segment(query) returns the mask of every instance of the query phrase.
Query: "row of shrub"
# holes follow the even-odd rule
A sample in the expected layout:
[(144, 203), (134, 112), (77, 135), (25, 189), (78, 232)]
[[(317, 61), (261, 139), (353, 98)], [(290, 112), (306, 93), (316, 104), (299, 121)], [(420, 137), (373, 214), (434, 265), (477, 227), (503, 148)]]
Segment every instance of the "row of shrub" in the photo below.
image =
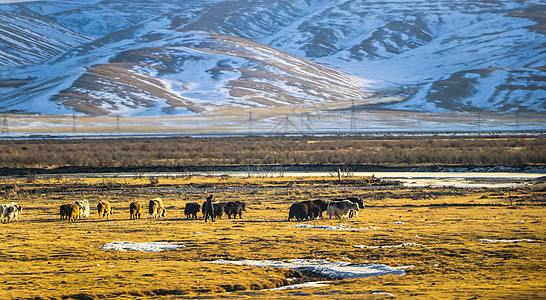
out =
[(251, 137), (171, 138), (149, 138), (34, 140), (3, 141), (0, 145), (0, 167), (17, 168), (42, 168), (68, 166), (101, 167), (203, 166), (268, 164), (283, 165), (305, 164), (316, 165), (338, 164), (343, 165), (376, 164), (391, 165), (422, 165), (445, 164), (465, 165), (472, 164), (544, 164), (546, 160), (546, 139), (541, 136), (477, 136), (469, 137), (465, 136), (377, 137), (356, 136), (294, 137)]

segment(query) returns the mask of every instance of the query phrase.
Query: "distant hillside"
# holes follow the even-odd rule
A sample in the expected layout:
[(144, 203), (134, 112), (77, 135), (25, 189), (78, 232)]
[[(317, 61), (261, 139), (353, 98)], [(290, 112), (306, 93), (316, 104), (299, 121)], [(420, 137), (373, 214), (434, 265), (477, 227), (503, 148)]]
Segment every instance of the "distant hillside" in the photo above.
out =
[(321, 109), (338, 108), (338, 102), (395, 110), (442, 112), (461, 111), (488, 111), (501, 112), (524, 111), (546, 112), (546, 69), (545, 5), (538, 1), (463, 0), (421, 1), (397, 0), (378, 2), (359, 0), (337, 1), (279, 0), (151, 1), (72, 1), (53, 0), (0, 5), (0, 110), (35, 113), (143, 116), (199, 114), (232, 108), (271, 107), (316, 107)]
[(32, 65), (36, 65), (53, 58), (79, 45), (92, 41), (93, 39), (82, 34), (77, 33), (67, 29), (60, 25), (53, 19), (36, 14), (25, 14), (11, 13), (6, 11), (0, 10), (0, 67), (14, 67)]

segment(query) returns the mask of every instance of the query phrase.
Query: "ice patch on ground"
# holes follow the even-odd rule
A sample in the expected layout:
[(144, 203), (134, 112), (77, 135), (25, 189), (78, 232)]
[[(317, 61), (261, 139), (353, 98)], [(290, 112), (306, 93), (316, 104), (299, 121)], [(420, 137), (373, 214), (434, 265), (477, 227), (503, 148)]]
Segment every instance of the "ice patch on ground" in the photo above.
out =
[(410, 246), (422, 246), (422, 244), (410, 243), (400, 243), (402, 244), (394, 245), (376, 246), (358, 245), (353, 245), (354, 248), (358, 248), (362, 249), (369, 248), (367, 249), (385, 248), (394, 248)]
[(480, 239), (480, 242), (495, 243), (505, 243), (524, 242), (535, 242), (535, 240), (529, 239), (496, 239), (498, 240), (490, 239)]
[(405, 275), (405, 271), (402, 270), (411, 267), (392, 267), (384, 265), (374, 264), (352, 264), (348, 262), (333, 262), (326, 260), (307, 260), (299, 259), (291, 260), (287, 262), (263, 260), (264, 261), (250, 260), (232, 261), (219, 259), (211, 262), (213, 263), (247, 265), (258, 267), (266, 267), (287, 268), (299, 271), (311, 272), (325, 277), (338, 279), (353, 278), (359, 278), (388, 275), (390, 274), (397, 275)]
[(264, 291), (276, 291), (289, 289), (293, 289), (309, 287), (321, 287), (328, 286), (330, 282), (331, 281), (318, 281), (314, 282), (307, 282), (299, 284), (290, 285), (278, 287), (278, 288), (267, 289)]
[(109, 243), (102, 245), (101, 249), (111, 250), (126, 251), (157, 252), (167, 250), (171, 250), (176, 249), (185, 248), (185, 246), (180, 244), (173, 244), (166, 242), (148, 242), (138, 243), (123, 241), (118, 241)]
[(377, 291), (376, 292), (372, 292), (373, 295), (380, 295), (392, 297), (396, 297), (393, 294), (385, 292)]
[[(355, 228), (345, 227), (353, 224), (341, 224), (333, 226), (311, 224), (308, 224), (299, 223), (293, 226), (296, 228), (312, 228), (328, 230), (341, 231), (353, 231), (364, 230), (379, 229), (379, 227), (363, 227)], [(289, 227), (291, 226), (286, 226)]]

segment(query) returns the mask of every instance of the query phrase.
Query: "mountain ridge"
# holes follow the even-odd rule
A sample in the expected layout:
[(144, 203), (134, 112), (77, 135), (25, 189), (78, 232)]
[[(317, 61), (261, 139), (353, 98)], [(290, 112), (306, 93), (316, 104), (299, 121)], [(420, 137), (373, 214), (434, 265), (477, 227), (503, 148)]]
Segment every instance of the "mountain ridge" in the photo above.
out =
[[(0, 13), (15, 15), (30, 11), (71, 32), (81, 39), (40, 59), (28, 60), (29, 64), (10, 65), (0, 72), (0, 110), (39, 113), (71, 113), (98, 115), (120, 115), (202, 114), (227, 106), (239, 107), (298, 106), (326, 108), (340, 99), (359, 105), (373, 105), (377, 108), (438, 112), (461, 111), (546, 111), (545, 54), (544, 18), (540, 17), (546, 6), (537, 1), (443, 1), (433, 4), (423, 1), (387, 1), (381, 4), (359, 0), (335, 1), (259, 1), (227, 0), (185, 2), (167, 1), (155, 6), (153, 1), (141, 0), (132, 7), (133, 13), (122, 2), (97, 1), (87, 2), (46, 1), (13, 5), (0, 5)], [(135, 20), (130, 16), (143, 11), (147, 12)]]

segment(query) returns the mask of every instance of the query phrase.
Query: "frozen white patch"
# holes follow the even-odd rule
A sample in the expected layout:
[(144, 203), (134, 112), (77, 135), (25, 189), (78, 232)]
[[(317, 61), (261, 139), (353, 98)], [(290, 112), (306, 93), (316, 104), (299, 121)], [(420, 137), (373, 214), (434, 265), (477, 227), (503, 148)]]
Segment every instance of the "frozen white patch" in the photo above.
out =
[(379, 292), (372, 292), (373, 295), (380, 295), (392, 297), (396, 297), (393, 294), (385, 292), (381, 292), (377, 291)]
[(367, 248), (371, 249), (382, 248), (394, 248), (410, 246), (422, 246), (422, 244), (410, 243), (400, 243), (402, 244), (395, 245), (377, 246), (356, 245), (353, 245), (354, 248), (360, 248), (362, 249)]
[(262, 261), (251, 260), (233, 261), (223, 260), (219, 259), (211, 262), (213, 263), (247, 265), (259, 267), (267, 267), (286, 268), (303, 271), (311, 272), (325, 277), (341, 279), (350, 278), (360, 278), (393, 274), (394, 275), (405, 275), (404, 269), (410, 267), (390, 267), (385, 265), (373, 264), (363, 264), (357, 265), (346, 262), (333, 262), (326, 260), (303, 260), (297, 259), (286, 262), (278, 261), (270, 261), (266, 260)]
[(185, 246), (180, 244), (173, 244), (166, 242), (149, 242), (137, 243), (124, 241), (124, 242), (117, 241), (115, 242), (108, 243), (101, 246), (101, 249), (113, 250), (124, 251), (130, 251), (153, 252), (157, 252), (165, 250), (171, 250), (176, 249), (185, 248)]
[[(321, 225), (309, 224), (305, 224), (299, 223), (295, 225), (294, 226), (294, 227), (299, 228), (312, 228), (328, 230), (341, 231), (353, 231), (364, 230), (379, 229), (379, 227), (362, 227), (356, 228), (344, 227), (349, 225), (351, 224), (341, 224), (333, 226)], [(291, 226), (286, 226), (289, 227)]]
[(534, 240), (530, 239), (500, 239), (496, 240), (490, 239), (480, 239), (480, 242), (495, 243), (505, 243), (524, 242), (534, 242)]
[(330, 281), (318, 281), (316, 282), (307, 282), (299, 284), (290, 285), (278, 287), (278, 288), (267, 289), (264, 291), (276, 291), (289, 289), (293, 289), (309, 287), (321, 287), (328, 286), (328, 283), (330, 283)]

